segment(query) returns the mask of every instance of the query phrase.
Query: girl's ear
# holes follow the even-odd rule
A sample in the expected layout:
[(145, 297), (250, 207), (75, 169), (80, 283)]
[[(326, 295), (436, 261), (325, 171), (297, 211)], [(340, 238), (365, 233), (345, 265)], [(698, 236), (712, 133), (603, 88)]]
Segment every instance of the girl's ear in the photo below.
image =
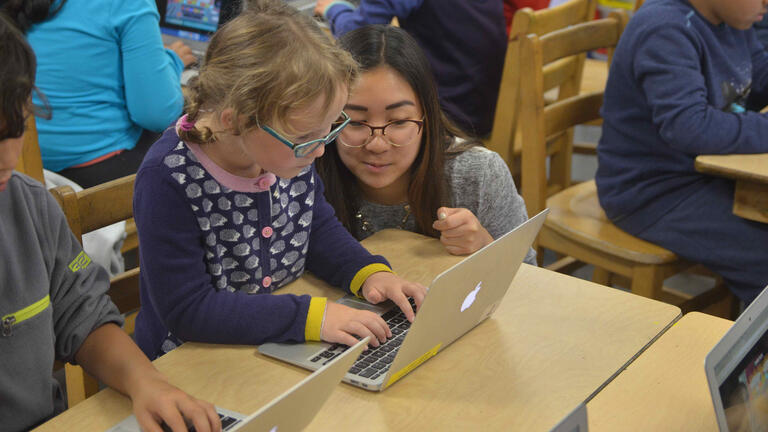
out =
[(227, 108), (222, 111), (220, 115), (219, 121), (225, 130), (234, 130), (236, 125), (235, 122), (233, 109)]

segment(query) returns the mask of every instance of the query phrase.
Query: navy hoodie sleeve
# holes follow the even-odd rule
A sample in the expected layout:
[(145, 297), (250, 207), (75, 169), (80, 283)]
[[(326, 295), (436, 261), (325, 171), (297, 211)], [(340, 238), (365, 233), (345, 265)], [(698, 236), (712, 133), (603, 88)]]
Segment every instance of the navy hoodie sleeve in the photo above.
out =
[(352, 8), (351, 4), (342, 1), (333, 3), (327, 7), (324, 13), (324, 17), (330, 24), (331, 29), (334, 36), (338, 37), (352, 30), (373, 24), (389, 24), (394, 16), (402, 18), (409, 16), (411, 12), (421, 6), (423, 0), (363, 0), (357, 8)]
[(768, 116), (752, 111), (738, 113), (726, 112), (708, 104), (706, 83), (700, 67), (700, 53), (703, 48), (698, 44), (696, 39), (679, 24), (667, 24), (647, 33), (645, 42), (639, 45), (634, 61), (634, 77), (640, 84), (652, 110), (652, 120), (658, 129), (661, 136), (673, 149), (692, 155), (707, 154), (756, 153), (768, 152)]

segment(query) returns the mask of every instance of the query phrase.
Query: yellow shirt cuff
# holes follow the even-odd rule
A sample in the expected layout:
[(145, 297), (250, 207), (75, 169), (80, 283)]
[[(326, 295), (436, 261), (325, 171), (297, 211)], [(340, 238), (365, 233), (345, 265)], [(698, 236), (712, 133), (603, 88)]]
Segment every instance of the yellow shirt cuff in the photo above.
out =
[(384, 271), (394, 273), (391, 268), (384, 264), (379, 263), (375, 263), (366, 266), (359, 270), (352, 280), (350, 286), (351, 293), (360, 298), (363, 298), (361, 288), (363, 284), (371, 274)]
[(305, 341), (320, 341), (321, 337), (320, 336), (326, 308), (327, 298), (323, 297), (312, 297), (310, 303), (307, 315), (305, 330)]

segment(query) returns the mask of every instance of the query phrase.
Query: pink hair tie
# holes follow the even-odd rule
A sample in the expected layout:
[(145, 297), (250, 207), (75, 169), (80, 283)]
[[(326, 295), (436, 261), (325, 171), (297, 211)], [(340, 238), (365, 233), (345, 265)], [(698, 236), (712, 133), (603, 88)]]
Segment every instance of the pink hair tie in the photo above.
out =
[(185, 114), (177, 121), (177, 126), (179, 130), (185, 131), (189, 131), (194, 129), (195, 127), (195, 122), (191, 121), (188, 120), (188, 116), (189, 115)]

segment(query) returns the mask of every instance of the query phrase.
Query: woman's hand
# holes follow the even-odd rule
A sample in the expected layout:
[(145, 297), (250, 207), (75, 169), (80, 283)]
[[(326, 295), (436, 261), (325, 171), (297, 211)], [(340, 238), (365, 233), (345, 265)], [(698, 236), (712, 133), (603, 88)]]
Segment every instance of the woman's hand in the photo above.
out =
[(493, 238), (488, 232), (480, 223), (476, 216), (470, 210), (463, 208), (454, 208), (442, 207), (438, 209), (438, 218), (433, 224), (433, 228), (441, 232), (440, 240), (449, 252), (454, 255), (467, 255), (471, 254), (492, 242)]

